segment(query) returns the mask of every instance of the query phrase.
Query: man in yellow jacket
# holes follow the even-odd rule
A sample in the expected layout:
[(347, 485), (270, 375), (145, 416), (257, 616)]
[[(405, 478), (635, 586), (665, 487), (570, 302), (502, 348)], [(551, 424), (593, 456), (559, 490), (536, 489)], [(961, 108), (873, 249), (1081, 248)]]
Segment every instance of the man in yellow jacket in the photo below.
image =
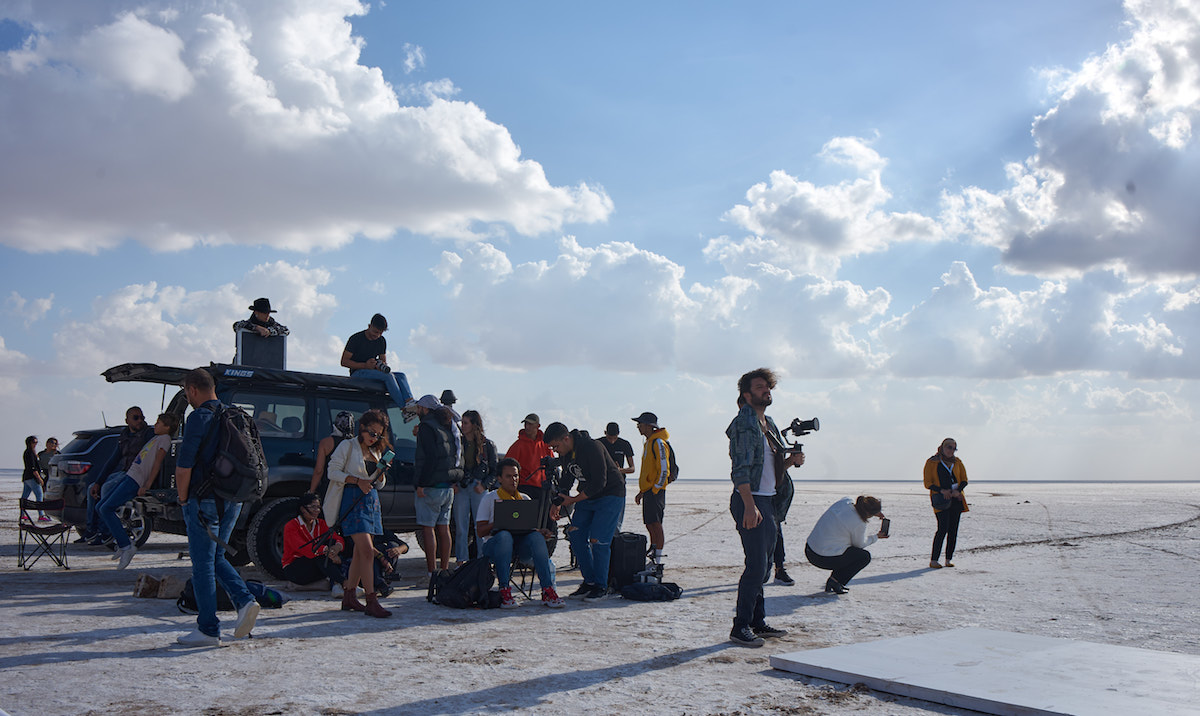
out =
[(651, 546), (651, 558), (657, 564), (661, 564), (665, 539), (662, 522), (665, 510), (665, 489), (671, 478), (671, 448), (668, 442), (669, 435), (666, 429), (658, 426), (658, 418), (654, 413), (645, 412), (633, 419), (639, 432), (645, 439), (639, 479), (639, 490), (634, 502), (642, 506), (643, 518), (648, 533)]

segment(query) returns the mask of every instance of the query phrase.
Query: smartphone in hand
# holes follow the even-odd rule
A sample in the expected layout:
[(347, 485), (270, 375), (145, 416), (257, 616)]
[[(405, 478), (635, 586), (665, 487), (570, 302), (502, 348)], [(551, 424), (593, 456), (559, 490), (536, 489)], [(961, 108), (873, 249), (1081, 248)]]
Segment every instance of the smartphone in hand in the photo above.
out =
[(381, 458), (380, 462), (389, 464), (394, 459), (395, 455), (393, 451), (389, 449), (385, 452)]
[(881, 521), (881, 526), (880, 531), (884, 536), (888, 536), (890, 531), (890, 519), (884, 518)]

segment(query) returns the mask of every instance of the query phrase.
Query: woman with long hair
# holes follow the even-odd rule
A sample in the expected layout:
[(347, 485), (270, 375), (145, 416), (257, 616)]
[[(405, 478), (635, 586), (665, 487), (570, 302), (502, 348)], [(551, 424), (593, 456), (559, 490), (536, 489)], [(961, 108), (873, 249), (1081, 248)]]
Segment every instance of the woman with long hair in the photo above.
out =
[[(387, 462), (382, 459), (391, 446), (388, 435), (388, 419), (381, 410), (369, 410), (360, 418), (358, 439), (342, 441), (331, 457), (328, 472), (330, 483), (342, 483), (338, 516), (343, 534), (351, 543), (354, 551), (347, 579), (343, 583), (342, 611), (362, 611), (373, 617), (387, 617), (392, 614), (379, 604), (373, 581), (373, 561), (374, 547), (372, 536), (383, 534), (380, 502), (376, 486), (382, 487), (386, 480)], [(355, 588), (361, 585), (366, 593), (366, 604), (359, 603), (355, 595)], [(335, 490), (331, 489), (326, 499), (330, 499)]]
[(463, 445), (463, 461), (464, 477), (454, 487), (453, 509), (454, 533), (453, 549), (456, 562), (461, 563), (469, 559), (469, 539), (477, 518), (481, 501), (496, 479), (497, 454), (495, 444), (486, 436), (482, 419), (477, 410), (467, 410), (461, 416), (461, 430)]
[[(22, 476), (23, 488), (21, 499), (32, 499), (39, 502), (43, 500), (43, 488), (45, 484), (45, 478), (41, 471), (36, 451), (38, 440), (37, 436), (31, 435), (24, 440), (26, 446), (23, 456), (23, 472)], [(39, 510), (38, 522), (47, 522), (51, 519)]]

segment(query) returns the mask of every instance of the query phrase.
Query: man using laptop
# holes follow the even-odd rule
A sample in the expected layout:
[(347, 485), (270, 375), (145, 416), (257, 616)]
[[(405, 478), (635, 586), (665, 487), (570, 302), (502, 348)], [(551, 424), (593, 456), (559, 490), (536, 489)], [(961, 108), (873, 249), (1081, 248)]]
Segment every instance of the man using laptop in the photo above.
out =
[[(553, 608), (562, 608), (565, 603), (556, 593), (554, 580), (555, 568), (550, 560), (545, 540), (552, 535), (545, 528), (533, 529), (541, 522), (541, 514), (518, 515), (517, 525), (505, 530), (504, 520), (512, 513), (505, 513), (504, 502), (525, 500), (533, 504), (529, 497), (518, 490), (520, 464), (516, 459), (507, 457), (499, 461), (499, 488), (485, 494), (479, 505), (476, 527), (480, 545), (480, 554), (490, 559), (495, 568), (503, 609), (520, 606), (513, 597), (510, 583), (511, 567), (514, 551), (519, 558), (532, 561), (540, 583), (542, 605)], [(522, 526), (530, 527), (527, 532)]]

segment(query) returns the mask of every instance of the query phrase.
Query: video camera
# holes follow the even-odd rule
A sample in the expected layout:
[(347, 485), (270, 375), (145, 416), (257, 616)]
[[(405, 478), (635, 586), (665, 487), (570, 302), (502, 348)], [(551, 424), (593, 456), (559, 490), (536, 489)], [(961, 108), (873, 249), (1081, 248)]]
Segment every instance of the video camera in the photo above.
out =
[(550, 456), (541, 458), (538, 469), (544, 473), (543, 487), (546, 488), (551, 496), (551, 503), (556, 506), (563, 504), (563, 497), (558, 494), (559, 476), (562, 463), (561, 459)]
[(807, 435), (812, 432), (819, 431), (819, 419), (815, 417), (810, 420), (802, 420), (798, 418), (793, 419), (790, 425), (781, 431), (786, 452), (803, 452), (803, 445), (793, 440), (788, 439), (789, 432), (796, 437)]

